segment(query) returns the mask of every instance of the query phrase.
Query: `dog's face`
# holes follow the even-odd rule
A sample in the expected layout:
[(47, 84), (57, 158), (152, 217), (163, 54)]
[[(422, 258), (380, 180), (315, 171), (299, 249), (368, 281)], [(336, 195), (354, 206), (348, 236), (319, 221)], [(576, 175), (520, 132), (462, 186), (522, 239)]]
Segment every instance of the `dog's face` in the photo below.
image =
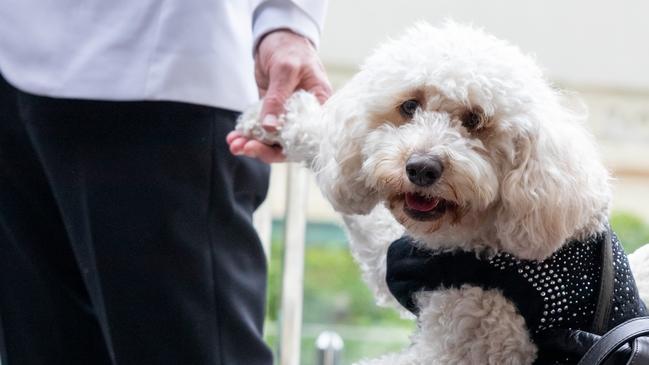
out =
[(513, 156), (502, 156), (508, 151), (504, 145), (512, 143), (511, 138), (503, 138), (496, 116), (485, 110), (489, 106), (484, 106), (470, 100), (458, 100), (446, 94), (439, 87), (429, 85), (413, 90), (395, 101), (391, 111), (376, 118), (370, 127), (361, 153), (364, 157), (361, 171), (368, 185), (374, 188), (398, 221), (411, 232), (430, 234), (445, 226), (461, 225), (466, 215), (486, 212), (498, 199), (499, 182), (511, 163), (506, 160)]
[(442, 29), (420, 24), (401, 38), (387, 43), (368, 59), (360, 73), (327, 104), (328, 114), (340, 123), (338, 137), (342, 142), (334, 153), (341, 172), (340, 184), (331, 186), (343, 201), (347, 193), (363, 195), (384, 203), (409, 233), (433, 246), (487, 247), (507, 251), (524, 259), (538, 259), (550, 255), (569, 238), (579, 234), (590, 234), (604, 227), (610, 199), (606, 171), (599, 162), (590, 139), (580, 126), (574, 113), (562, 106), (558, 92), (552, 89), (533, 60), (523, 54), (515, 47), (475, 29), (448, 23)]

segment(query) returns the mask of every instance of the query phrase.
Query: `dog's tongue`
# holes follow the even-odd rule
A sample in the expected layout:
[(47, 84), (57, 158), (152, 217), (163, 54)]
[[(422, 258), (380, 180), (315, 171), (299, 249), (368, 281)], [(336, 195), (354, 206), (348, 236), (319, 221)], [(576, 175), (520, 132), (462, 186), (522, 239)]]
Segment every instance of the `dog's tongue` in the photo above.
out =
[(407, 193), (405, 197), (406, 204), (410, 209), (422, 212), (427, 212), (432, 210), (439, 204), (439, 199), (435, 198), (428, 198), (424, 196), (417, 194), (411, 193)]

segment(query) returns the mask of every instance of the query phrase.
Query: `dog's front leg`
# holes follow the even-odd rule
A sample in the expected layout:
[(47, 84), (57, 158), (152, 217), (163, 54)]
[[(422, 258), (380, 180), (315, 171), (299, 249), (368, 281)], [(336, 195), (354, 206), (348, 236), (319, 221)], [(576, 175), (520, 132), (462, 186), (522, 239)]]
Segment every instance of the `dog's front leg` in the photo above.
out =
[(361, 269), (363, 278), (372, 291), (379, 306), (392, 307), (402, 310), (405, 314), (406, 310), (394, 298), (387, 287), (386, 278), (387, 263), (386, 265), (387, 251), (391, 243), (402, 236), (405, 228), (398, 224), (386, 208), (378, 204), (368, 215), (342, 215), (350, 245), (351, 253)]
[(259, 115), (261, 108), (261, 102), (245, 111), (238, 119), (236, 129), (245, 136), (255, 139), (270, 145), (280, 145), (288, 162), (305, 162), (310, 168), (319, 149), (322, 138), (322, 128), (319, 128), (322, 108), (314, 95), (304, 91), (297, 91), (285, 103), (285, 113), (279, 116), (279, 127), (271, 132), (263, 127)]
[(456, 365), (532, 365), (537, 355), (537, 349), (531, 339), (525, 321), (513, 303), (504, 297), (500, 291), (495, 289), (486, 290), (476, 286), (464, 285), (460, 288), (452, 288), (424, 291), (417, 294), (416, 302), (419, 309), (417, 331), (412, 338), (413, 342), (412, 350), (417, 352), (423, 364)]

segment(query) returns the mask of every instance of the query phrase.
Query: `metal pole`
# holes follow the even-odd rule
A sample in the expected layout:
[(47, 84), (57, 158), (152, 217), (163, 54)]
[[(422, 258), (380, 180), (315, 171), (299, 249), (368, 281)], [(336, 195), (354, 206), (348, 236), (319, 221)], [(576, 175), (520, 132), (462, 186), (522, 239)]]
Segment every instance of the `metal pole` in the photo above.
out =
[(271, 244), (272, 230), (272, 218), (271, 209), (270, 205), (269, 198), (265, 198), (267, 199), (257, 208), (253, 215), (253, 225), (255, 228), (262, 244), (267, 259), (270, 263)]
[(341, 365), (342, 361), (342, 352), (344, 347), (344, 343), (341, 337), (336, 332), (330, 331), (325, 331), (320, 334), (316, 340), (317, 359), (316, 364), (319, 365)]
[(285, 233), (281, 308), (280, 331), (280, 365), (299, 365), (300, 361), (301, 326), (302, 322), (303, 290), (304, 262), (304, 249), (306, 225), (306, 203), (308, 180), (307, 170), (296, 164), (289, 164), (287, 171), (287, 183)]

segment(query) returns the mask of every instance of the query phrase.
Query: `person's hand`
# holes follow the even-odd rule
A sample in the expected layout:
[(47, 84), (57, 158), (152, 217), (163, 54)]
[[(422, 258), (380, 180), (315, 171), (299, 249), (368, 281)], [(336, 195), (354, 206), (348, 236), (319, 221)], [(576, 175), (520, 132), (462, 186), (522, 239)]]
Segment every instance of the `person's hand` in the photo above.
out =
[[(287, 30), (276, 30), (266, 35), (259, 44), (255, 57), (255, 75), (260, 95), (264, 98), (260, 115), (262, 122), (262, 127), (273, 132), (278, 126), (278, 116), (284, 112), (284, 104), (287, 98), (296, 90), (303, 89), (314, 94), (322, 104), (331, 95), (331, 88), (322, 65), (315, 49), (308, 39)], [(280, 147), (266, 145), (260, 142), (246, 138), (234, 130), (226, 137), (232, 154), (257, 158), (267, 163), (284, 161), (284, 156)]]

